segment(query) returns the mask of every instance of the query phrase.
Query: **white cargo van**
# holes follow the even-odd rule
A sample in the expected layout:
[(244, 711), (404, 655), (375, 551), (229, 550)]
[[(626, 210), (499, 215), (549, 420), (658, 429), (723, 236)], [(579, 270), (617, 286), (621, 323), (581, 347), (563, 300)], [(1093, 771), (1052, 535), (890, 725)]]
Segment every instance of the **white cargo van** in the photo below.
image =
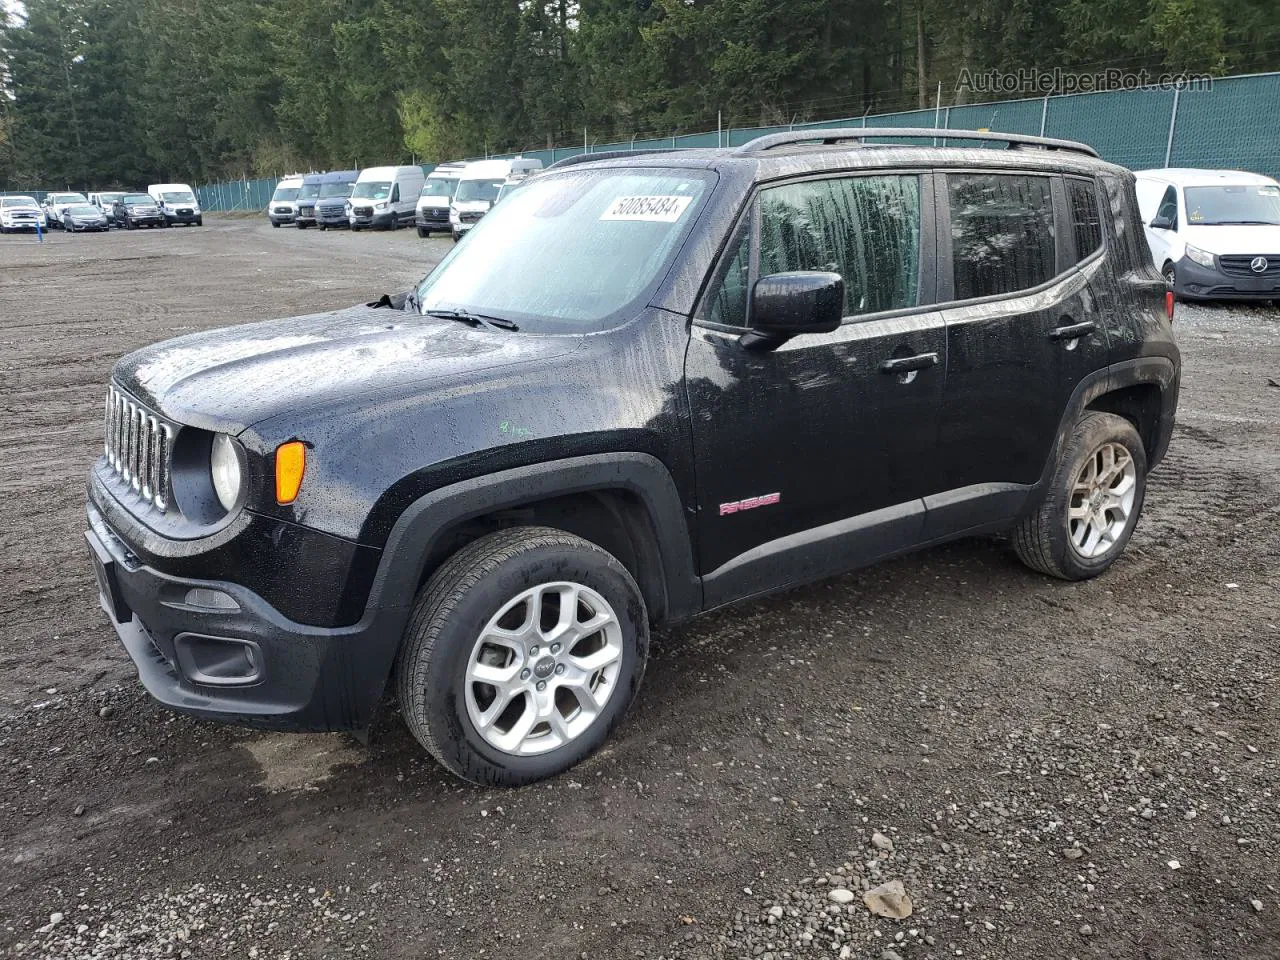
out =
[(419, 237), (426, 238), (431, 232), (448, 230), (450, 226), (449, 215), (450, 204), (466, 164), (462, 162), (452, 162), (436, 166), (426, 178), (417, 202), (415, 221)]
[(303, 184), (303, 178), (300, 174), (283, 177), (278, 183), (267, 207), (267, 214), (273, 227), (277, 228), (284, 224), (296, 223), (297, 213), (297, 200)]
[(517, 157), (513, 159), (476, 161), (467, 164), (460, 179), (450, 207), (450, 226), (452, 238), (456, 242), (480, 220), (496, 202), (502, 188), (514, 171), (519, 175), (526, 176), (543, 167), (540, 160)]
[(349, 225), (353, 231), (372, 226), (394, 229), (414, 219), (416, 206), (424, 181), (423, 171), (419, 165), (405, 166), (389, 166), (368, 168), (360, 172), (348, 203)]
[(148, 193), (156, 202), (165, 218), (166, 226), (181, 224), (203, 226), (202, 213), (193, 189), (184, 183), (166, 183), (164, 184), (153, 184), (148, 187)]

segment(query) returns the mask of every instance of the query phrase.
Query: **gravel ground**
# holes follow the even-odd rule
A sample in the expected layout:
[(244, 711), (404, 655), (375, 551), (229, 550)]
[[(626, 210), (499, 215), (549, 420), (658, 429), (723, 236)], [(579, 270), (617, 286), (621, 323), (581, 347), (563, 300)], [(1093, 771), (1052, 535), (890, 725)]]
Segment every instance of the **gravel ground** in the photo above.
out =
[(3, 378), (0, 489), (0, 953), (23, 958), (643, 957), (648, 958), (1259, 958), (1280, 958), (1280, 768), (1277, 757), (1280, 607), (1280, 310), (1179, 306), (1184, 382), (1178, 429), (1127, 555), (1104, 578), (1077, 585), (1030, 575), (995, 541), (966, 541), (706, 617), (657, 638), (648, 677), (632, 715), (603, 752), (564, 777), (523, 791), (492, 791), (445, 776), (388, 711), (366, 749), (344, 735), (266, 735), (174, 717), (148, 702), (97, 606), (81, 537), (83, 477), (100, 441), (99, 408), (112, 359), (133, 347), (188, 330), (335, 307), (403, 288), (447, 250), (447, 240), (421, 241), (411, 233), (322, 234), (212, 218), (204, 229), (0, 241), (0, 368)]

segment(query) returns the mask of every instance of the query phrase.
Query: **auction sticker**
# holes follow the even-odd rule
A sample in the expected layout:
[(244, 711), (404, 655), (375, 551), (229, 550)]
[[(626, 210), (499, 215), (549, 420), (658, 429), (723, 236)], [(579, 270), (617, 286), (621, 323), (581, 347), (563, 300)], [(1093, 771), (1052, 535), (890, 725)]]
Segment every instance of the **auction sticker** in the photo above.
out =
[(676, 195), (656, 195), (654, 196), (626, 196), (618, 198), (600, 217), (600, 221), (640, 221), (673, 223), (677, 221), (692, 201), (693, 197)]

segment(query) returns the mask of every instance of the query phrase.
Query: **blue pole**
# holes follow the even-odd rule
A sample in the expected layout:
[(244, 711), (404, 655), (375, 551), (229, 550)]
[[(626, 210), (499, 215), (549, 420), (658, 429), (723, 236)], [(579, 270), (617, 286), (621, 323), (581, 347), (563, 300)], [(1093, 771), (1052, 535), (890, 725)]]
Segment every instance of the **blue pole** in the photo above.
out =
[(36, 228), (37, 238), (39, 243), (43, 243), (43, 231), (39, 219), (36, 222)]

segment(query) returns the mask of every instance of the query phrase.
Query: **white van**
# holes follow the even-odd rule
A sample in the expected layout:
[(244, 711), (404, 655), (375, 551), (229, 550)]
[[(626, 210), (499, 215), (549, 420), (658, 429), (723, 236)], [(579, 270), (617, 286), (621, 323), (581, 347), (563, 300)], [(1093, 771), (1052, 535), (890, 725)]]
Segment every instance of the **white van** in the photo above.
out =
[(436, 166), (426, 178), (418, 199), (415, 214), (415, 221), (419, 237), (426, 238), (433, 231), (443, 231), (449, 229), (449, 208), (460, 178), (466, 166), (464, 162), (452, 162)]
[(1280, 298), (1280, 183), (1265, 176), (1238, 171), (1171, 168), (1137, 171), (1135, 189), (1153, 259), (1175, 296), (1182, 299), (1268, 300)]
[(416, 206), (425, 178), (421, 166), (389, 166), (368, 168), (360, 172), (348, 203), (349, 226), (354, 232), (370, 225), (393, 229), (414, 219)]
[(504, 185), (514, 172), (518, 175), (527, 176), (543, 167), (540, 160), (517, 157), (513, 159), (475, 161), (466, 165), (450, 206), (450, 226), (452, 238), (456, 242), (480, 220), (496, 202)]
[(203, 222), (201, 210), (194, 192), (190, 186), (181, 183), (150, 184), (147, 192), (153, 198), (164, 215), (166, 226), (181, 224), (201, 226)]
[(272, 197), (267, 206), (267, 215), (273, 227), (277, 228), (284, 224), (296, 224), (297, 214), (297, 200), (303, 184), (303, 178), (300, 174), (283, 177), (278, 183)]

